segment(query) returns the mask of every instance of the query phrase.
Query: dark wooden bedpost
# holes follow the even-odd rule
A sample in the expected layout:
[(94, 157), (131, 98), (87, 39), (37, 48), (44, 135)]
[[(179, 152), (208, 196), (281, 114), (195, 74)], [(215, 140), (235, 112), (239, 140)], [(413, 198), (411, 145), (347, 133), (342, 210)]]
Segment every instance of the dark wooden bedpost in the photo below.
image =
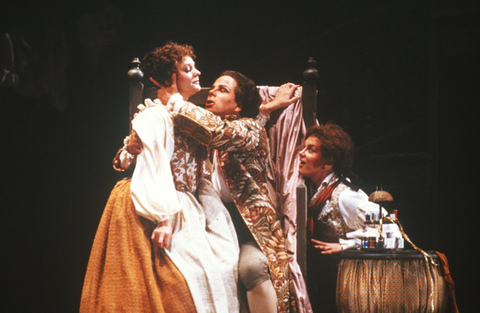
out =
[(316, 62), (311, 56), (307, 62), (308, 68), (304, 72), (304, 79), (302, 96), (303, 110), (303, 116), (305, 124), (307, 128), (315, 124), (316, 122), (316, 106), (317, 88), (316, 83), (319, 77), (318, 70), (315, 68)]
[(131, 63), (130, 68), (128, 72), (129, 84), (129, 122), (133, 119), (134, 114), (138, 111), (137, 106), (143, 102), (143, 91), (144, 87), (143, 82), (144, 75), (142, 71), (141, 71), (139, 67), (141, 63), (138, 58), (134, 58)]
[(305, 279), (307, 281), (307, 269), (306, 265), (307, 255), (307, 222), (308, 214), (307, 216), (308, 203), (307, 188), (303, 180), (297, 187), (296, 192), (297, 214), (297, 249), (296, 254), (297, 262), (300, 268)]
[[(306, 281), (308, 279), (307, 272), (307, 247), (308, 245), (307, 226), (308, 190), (305, 184), (303, 182), (297, 186), (297, 229), (297, 262), (299, 265)], [(307, 62), (308, 67), (304, 72), (304, 79), (302, 96), (303, 110), (303, 117), (306, 128), (316, 124), (316, 103), (317, 91), (316, 82), (319, 76), (318, 71), (315, 67), (316, 62), (312, 57)]]

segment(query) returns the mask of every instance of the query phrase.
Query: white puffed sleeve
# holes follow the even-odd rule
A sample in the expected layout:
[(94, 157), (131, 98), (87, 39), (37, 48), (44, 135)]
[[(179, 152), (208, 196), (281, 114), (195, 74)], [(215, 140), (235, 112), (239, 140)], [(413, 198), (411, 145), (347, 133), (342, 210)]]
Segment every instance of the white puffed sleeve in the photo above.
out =
[(146, 108), (142, 113), (138, 114), (132, 122), (132, 126), (142, 141), (143, 146), (143, 150), (137, 157), (137, 164), (132, 177), (131, 188), (132, 197), (137, 213), (142, 216), (152, 221), (157, 222), (165, 219), (179, 211), (181, 208), (172, 177), (170, 162), (173, 153), (174, 145), (174, 135), (172, 119), (166, 108), (161, 105), (156, 105), (158, 106)]

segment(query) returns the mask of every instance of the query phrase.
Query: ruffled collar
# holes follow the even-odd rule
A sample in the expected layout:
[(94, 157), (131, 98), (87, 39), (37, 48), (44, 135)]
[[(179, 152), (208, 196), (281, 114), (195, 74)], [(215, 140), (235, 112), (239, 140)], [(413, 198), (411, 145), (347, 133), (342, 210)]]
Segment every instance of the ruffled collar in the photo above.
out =
[(339, 179), (337, 175), (333, 172), (326, 177), (318, 188), (315, 194), (311, 199), (309, 203), (309, 207), (312, 207), (317, 201), (317, 200), (321, 195), (328, 187), (329, 186), (333, 184)]

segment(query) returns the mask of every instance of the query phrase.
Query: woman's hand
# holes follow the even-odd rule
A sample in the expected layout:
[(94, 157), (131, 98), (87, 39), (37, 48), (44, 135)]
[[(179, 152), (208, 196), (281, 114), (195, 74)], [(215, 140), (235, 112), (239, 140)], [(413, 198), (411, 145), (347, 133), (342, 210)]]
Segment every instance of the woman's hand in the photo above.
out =
[(311, 239), (311, 240), (314, 244), (314, 248), (322, 250), (321, 253), (324, 254), (329, 254), (338, 253), (342, 251), (343, 251), (343, 249), (340, 243), (330, 243), (319, 241), (320, 240)]
[(168, 104), (168, 102), (171, 96), (179, 92), (178, 90), (177, 83), (176, 75), (174, 72), (172, 75), (171, 81), (172, 83), (170, 87), (165, 87), (163, 86), (157, 90), (157, 97), (164, 105)]
[(135, 130), (131, 130), (130, 134), (126, 139), (126, 151), (132, 155), (139, 155), (143, 148), (143, 146), (142, 142)]
[(167, 218), (167, 220), (159, 222), (153, 232), (151, 238), (154, 243), (157, 243), (159, 248), (162, 249), (164, 248), (168, 248), (169, 245), (172, 237), (172, 231), (173, 231), (169, 221)]
[(295, 84), (291, 83), (287, 83), (280, 86), (275, 96), (274, 100), (266, 104), (262, 104), (260, 107), (260, 113), (265, 116), (268, 116), (272, 112), (278, 109), (287, 107), (291, 104), (297, 101), (302, 96), (293, 97), (294, 93), (299, 86)]

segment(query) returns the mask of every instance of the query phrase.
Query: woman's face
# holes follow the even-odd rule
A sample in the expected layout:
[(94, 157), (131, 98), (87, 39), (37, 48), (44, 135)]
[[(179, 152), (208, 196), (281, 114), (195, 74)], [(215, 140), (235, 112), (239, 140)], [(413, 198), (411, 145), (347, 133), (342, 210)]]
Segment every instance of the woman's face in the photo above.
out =
[(199, 79), (201, 72), (196, 69), (195, 63), (191, 57), (184, 57), (182, 61), (177, 64), (177, 85), (178, 91), (183, 97), (186, 100), (193, 95), (201, 90)]
[(205, 106), (205, 109), (224, 119), (226, 115), (236, 114), (238, 115), (241, 111), (241, 107), (237, 103), (235, 99), (235, 89), (237, 86), (237, 82), (232, 77), (228, 76), (220, 76), (215, 82), (209, 92)]
[(299, 154), (300, 161), (299, 168), (299, 172), (303, 177), (311, 179), (314, 184), (318, 187), (322, 183), (324, 179), (331, 171), (331, 166), (325, 164), (322, 158), (321, 149), (320, 151), (321, 141), (317, 137), (311, 136), (306, 139), (305, 147)]

